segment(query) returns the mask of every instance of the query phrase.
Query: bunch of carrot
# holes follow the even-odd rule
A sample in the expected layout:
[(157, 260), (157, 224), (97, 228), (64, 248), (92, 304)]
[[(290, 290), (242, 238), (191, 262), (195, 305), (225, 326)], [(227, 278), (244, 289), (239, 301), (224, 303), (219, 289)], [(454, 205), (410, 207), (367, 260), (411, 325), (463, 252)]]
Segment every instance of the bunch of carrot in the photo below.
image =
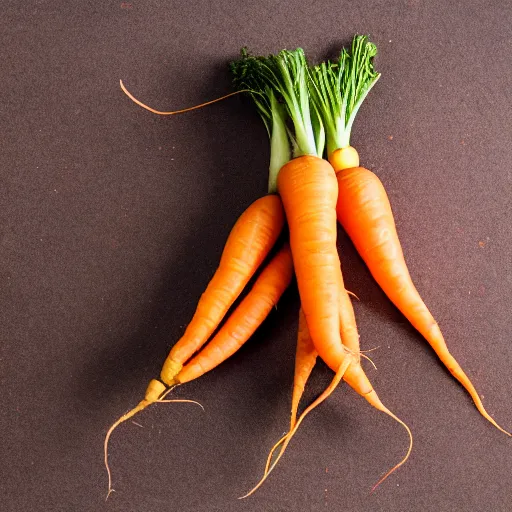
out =
[[(223, 362), (247, 341), (271, 311), (295, 275), (301, 301), (289, 431), (278, 441), (269, 454), (263, 477), (250, 494), (260, 486), (276, 465), (305, 416), (332, 393), (342, 379), (373, 406), (401, 423), (407, 430), (410, 440), (406, 456), (380, 479), (379, 483), (406, 460), (412, 450), (412, 435), (408, 427), (382, 403), (362, 367), (357, 326), (349, 293), (345, 288), (336, 242), (337, 220), (346, 231), (377, 282), (389, 298), (427, 341), (450, 372), (467, 390), (481, 414), (495, 426), (507, 434), (487, 413), (472, 383), (448, 350), (438, 325), (422, 300), (411, 279), (403, 256), (387, 194), (377, 175), (359, 165), (359, 154), (350, 144), (350, 133), (356, 114), (368, 93), (380, 77), (372, 65), (377, 48), (364, 36), (355, 36), (350, 50), (342, 49), (338, 60), (310, 67), (301, 48), (264, 57), (252, 56), (244, 49), (240, 58), (230, 65), (236, 90), (249, 94), (265, 124), (270, 140), (269, 194), (257, 200), (244, 211), (230, 233), (217, 270), (198, 303), (196, 311), (184, 334), (171, 350), (164, 364), (159, 378), (150, 382), (144, 399), (110, 428), (105, 439), (105, 458), (109, 479), (109, 494), (112, 488), (107, 458), (107, 444), (113, 429), (152, 403), (161, 402), (174, 387), (197, 378)], [(335, 372), (333, 382), (297, 419), (300, 400), (318, 356)], [(150, 109), (130, 95), (140, 105), (158, 114), (173, 114)], [(251, 280), (250, 290), (241, 297)]]

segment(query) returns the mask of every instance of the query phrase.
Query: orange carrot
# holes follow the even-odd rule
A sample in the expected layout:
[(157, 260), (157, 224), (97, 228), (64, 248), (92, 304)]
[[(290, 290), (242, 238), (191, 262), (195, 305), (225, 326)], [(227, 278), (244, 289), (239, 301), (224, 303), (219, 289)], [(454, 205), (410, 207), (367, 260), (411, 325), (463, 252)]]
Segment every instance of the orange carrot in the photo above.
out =
[[(269, 194), (255, 201), (239, 218), (228, 237), (218, 268), (199, 301), (195, 313), (184, 334), (173, 347), (164, 363), (160, 377), (162, 382), (169, 386), (188, 360), (203, 346), (218, 327), (225, 315), (274, 245), (284, 225), (284, 214), (281, 201), (275, 193), (274, 176), (269, 181)], [(271, 146), (271, 156), (270, 175), (275, 174), (282, 164), (289, 160), (290, 152), (285, 123), (285, 118), (281, 108), (276, 103), (274, 115), (269, 118), (267, 126), (274, 134)], [(221, 97), (189, 108), (171, 111), (162, 111), (152, 108), (133, 96), (120, 80), (121, 90), (137, 105), (155, 114), (166, 116), (181, 114), (207, 106), (243, 92), (251, 92), (251, 88), (244, 88)]]
[(111, 427), (107, 433), (104, 444), (104, 454), (109, 484), (107, 498), (113, 490), (111, 484), (111, 475), (108, 463), (108, 442), (113, 431), (117, 426), (126, 421), (153, 403), (172, 402), (181, 402), (198, 403), (190, 400), (167, 400), (163, 399), (175, 386), (198, 378), (224, 361), (238, 350), (250, 337), (268, 315), (292, 280), (293, 274), (293, 264), (289, 246), (285, 243), (281, 249), (277, 252), (265, 267), (246, 296), (232, 313), (229, 318), (210, 342), (199, 354), (187, 363), (169, 385), (169, 390), (159, 381), (154, 378), (149, 384), (145, 397), (137, 406), (117, 420)]
[[(144, 398), (139, 404), (116, 421), (107, 432), (104, 444), (104, 455), (109, 485), (107, 499), (112, 491), (110, 470), (108, 464), (108, 442), (114, 429), (153, 403), (162, 402), (165, 395), (178, 383), (174, 378), (184, 369), (184, 373), (181, 382), (198, 377), (198, 366), (194, 363), (190, 368), (182, 368), (185, 362), (206, 343), (274, 245), (284, 225), (284, 215), (281, 201), (277, 195), (267, 195), (257, 200), (245, 210), (234, 226), (228, 238), (217, 270), (200, 299), (195, 313), (183, 336), (173, 348), (164, 363), (161, 374), (161, 380), (151, 379)], [(246, 329), (236, 332), (233, 321), (226, 323), (227, 327), (219, 332), (216, 342), (208, 352), (208, 356), (200, 359), (205, 368), (210, 369), (222, 362), (222, 356), (228, 357), (245, 341), (235, 336), (240, 335), (250, 336), (270, 311), (268, 305), (276, 301), (290, 282), (293, 272), (291, 257), (286, 245), (274, 258), (256, 281), (252, 291), (235, 311), (239, 320), (247, 313)], [(219, 348), (220, 340), (228, 346), (223, 349)], [(216, 350), (222, 352), (215, 357), (211, 356)], [(266, 292), (268, 297), (263, 297)]]
[[(337, 227), (335, 208), (338, 194), (336, 177), (332, 166), (321, 158), (324, 150), (325, 134), (316, 109), (312, 108), (308, 88), (308, 67), (303, 50), (299, 48), (293, 51), (284, 50), (268, 57), (252, 57), (244, 50), (240, 59), (231, 64), (235, 86), (239, 89), (253, 91), (252, 96), (271, 138), (272, 154), (289, 154), (290, 137), (295, 157), (279, 167), (271, 165), (271, 175), (277, 175), (275, 186), (282, 200), (290, 232), (290, 244), (302, 306), (313, 342), (318, 353), (334, 371), (338, 370), (348, 352), (342, 342), (340, 332), (340, 300), (344, 308), (350, 301), (344, 287), (336, 245)], [(345, 334), (353, 344), (358, 343), (357, 329), (349, 328)], [(293, 136), (286, 125), (286, 116), (290, 117), (294, 130)], [(351, 314), (342, 310), (341, 314), (350, 318)], [(340, 299), (343, 294), (348, 300)]]
[[(278, 189), (282, 198), (289, 226), (291, 247), (302, 307), (313, 343), (320, 356), (333, 371), (338, 371), (348, 353), (347, 347), (356, 348), (358, 357), (359, 339), (352, 304), (344, 286), (336, 244), (336, 212), (333, 208), (337, 200), (337, 185), (334, 170), (325, 160), (310, 156), (304, 156), (291, 161), (282, 168), (278, 176)], [(348, 369), (345, 378), (357, 384), (361, 394), (368, 398), (373, 389), (362, 375), (359, 365), (351, 365)]]
[(340, 296), (343, 291), (339, 257), (336, 246), (337, 229), (335, 209), (338, 192), (336, 177), (332, 166), (326, 161), (314, 156), (303, 156), (291, 161), (282, 168), (278, 175), (277, 186), (283, 202), (290, 233), (290, 242), (301, 302), (312, 339), (318, 352), (324, 361), (334, 370), (338, 369), (346, 354), (346, 350), (341, 342), (340, 329)]
[[(343, 49), (337, 63), (325, 62), (311, 69), (309, 85), (311, 98), (325, 126), (329, 161), (337, 174), (339, 197), (337, 205), (337, 216), (378, 283), (391, 300), (427, 340), (450, 372), (468, 391), (481, 414), (498, 428), (502, 430), (486, 412), (472, 383), (448, 350), (438, 325), (425, 305), (412, 282), (404, 260), (388, 198), (382, 185), (374, 174), (359, 166), (358, 152), (349, 143), (351, 129), (356, 115), (364, 99), (381, 76), (373, 70), (373, 59), (377, 52), (376, 46), (365, 36), (356, 36), (353, 41), (351, 51)], [(346, 374), (346, 380), (351, 378), (350, 371)]]
[(171, 350), (162, 368), (161, 379), (165, 384), (170, 385), (185, 363), (203, 346), (218, 326), (225, 315), (276, 242), (284, 223), (283, 209), (280, 199), (275, 195), (267, 195), (253, 202), (239, 218), (228, 237), (218, 268), (200, 299), (195, 313), (184, 334)]
[(292, 280), (293, 274), (293, 265), (289, 245), (285, 244), (276, 254), (266, 266), (256, 280), (252, 288), (211, 341), (206, 346), (201, 352), (189, 361), (175, 378), (175, 382), (181, 384), (197, 378), (214, 368), (233, 354), (247, 341), (268, 315)]
[(500, 427), (486, 411), (476, 390), (469, 379), (448, 349), (438, 324), (424, 303), (412, 281), (405, 262), (388, 197), (381, 182), (373, 172), (361, 167), (343, 169), (337, 174), (340, 196), (337, 206), (337, 218), (349, 236), (377, 282), (388, 297), (429, 343), (445, 366), (469, 393), (481, 415), (504, 433), (511, 435)]
[[(332, 229), (332, 201), (337, 199), (337, 187), (332, 183), (336, 176), (331, 166), (314, 157), (301, 157), (285, 165), (279, 173), (277, 183), (279, 192), (282, 198), (289, 226), (291, 247), (302, 306), (314, 345), (322, 359), (335, 371), (344, 366), (345, 359), (350, 355), (341, 340), (347, 345), (358, 346), (359, 342), (353, 309), (349, 296), (344, 287), (336, 245), (336, 228)], [(381, 402), (360, 365), (358, 358), (347, 367), (343, 374), (344, 379), (360, 394), (375, 407), (393, 418), (406, 428), (410, 439), (408, 452), (402, 461), (391, 470), (391, 473), (406, 461), (412, 449), (412, 435), (409, 428), (387, 408)]]

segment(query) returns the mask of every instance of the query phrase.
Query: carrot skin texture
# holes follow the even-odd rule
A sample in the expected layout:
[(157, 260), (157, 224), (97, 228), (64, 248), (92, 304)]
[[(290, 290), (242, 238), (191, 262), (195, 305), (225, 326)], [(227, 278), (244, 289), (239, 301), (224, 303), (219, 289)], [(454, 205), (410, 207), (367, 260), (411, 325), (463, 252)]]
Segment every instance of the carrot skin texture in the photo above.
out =
[(437, 323), (421, 298), (409, 274), (398, 237), (389, 199), (381, 182), (373, 172), (361, 167), (342, 170), (337, 176), (341, 192), (337, 207), (337, 218), (351, 239), (360, 255), (367, 265), (374, 278), (389, 298), (419, 332), (432, 344), (435, 351), (450, 371), (454, 370), (453, 362), (450, 358), (446, 359), (449, 354), (447, 347)]
[(359, 339), (352, 302), (345, 288), (336, 244), (337, 228), (335, 219), (338, 194), (337, 179), (333, 168), (329, 163), (314, 156), (303, 156), (291, 161), (282, 168), (278, 176), (277, 184), (283, 203), (290, 230), (290, 241), (302, 307), (311, 338), (319, 355), (332, 370), (337, 372), (347, 356), (347, 348), (355, 355), (343, 378), (354, 390), (380, 411), (385, 409), (359, 363)]
[(486, 412), (472, 383), (448, 349), (438, 324), (423, 301), (414, 284), (409, 273), (398, 236), (388, 196), (379, 178), (371, 171), (362, 167), (357, 167), (342, 170), (337, 173), (339, 196), (336, 210), (338, 220), (349, 236), (376, 281), (388, 297), (427, 341), (445, 366), (470, 394), (479, 412), (499, 429), (503, 431)]
[(282, 230), (284, 223), (284, 212), (280, 198), (276, 195), (267, 195), (255, 201), (244, 211), (232, 229), (224, 248), (218, 268), (199, 301), (193, 317), (180, 340), (172, 348), (164, 364), (161, 375), (162, 381), (169, 385), (185, 363), (203, 346), (213, 333), (227, 312), (270, 251)]
[(337, 227), (335, 210), (338, 194), (337, 180), (332, 166), (326, 161), (314, 156), (302, 156), (289, 162), (281, 168), (277, 180), (277, 188), (283, 202), (290, 233), (290, 243), (302, 306), (315, 347), (324, 361), (335, 371), (339, 368), (346, 354), (340, 337), (339, 302), (341, 276), (340, 261), (336, 246)]
[(258, 277), (247, 295), (233, 312), (212, 340), (206, 345), (204, 349), (186, 364), (176, 378), (177, 383), (184, 383), (195, 379), (214, 368), (231, 356), (247, 341), (268, 315), (275, 306), (293, 278), (293, 263), (289, 245), (285, 244), (270, 261)]

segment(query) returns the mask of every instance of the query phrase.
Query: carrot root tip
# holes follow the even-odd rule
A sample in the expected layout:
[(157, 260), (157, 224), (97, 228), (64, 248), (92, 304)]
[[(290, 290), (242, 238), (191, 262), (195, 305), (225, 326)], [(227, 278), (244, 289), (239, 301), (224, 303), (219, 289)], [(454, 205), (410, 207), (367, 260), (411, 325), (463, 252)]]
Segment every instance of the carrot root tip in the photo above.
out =
[[(268, 457), (264, 475), (253, 489), (243, 496), (237, 499), (242, 499), (248, 497), (261, 487), (278, 463), (280, 459), (284, 454), (289, 444), (305, 417), (314, 409), (330, 396), (337, 387), (339, 383), (342, 379), (346, 371), (352, 362), (352, 358), (350, 353), (343, 363), (337, 371), (333, 379), (329, 385), (313, 403), (308, 406), (300, 416), (296, 422), (294, 427), (273, 446)], [(282, 446), (280, 451), (274, 462), (270, 465), (271, 458), (276, 448), (282, 444)]]
[(399, 463), (398, 463), (388, 471), (386, 473), (371, 489), (370, 494), (374, 492), (378, 486), (382, 483), (393, 473), (407, 461), (412, 451), (413, 443), (413, 438), (412, 433), (410, 429), (405, 422), (404, 422), (385, 407), (381, 410), (387, 414), (405, 428), (409, 436), (409, 440), (410, 440), (408, 449), (405, 455)]

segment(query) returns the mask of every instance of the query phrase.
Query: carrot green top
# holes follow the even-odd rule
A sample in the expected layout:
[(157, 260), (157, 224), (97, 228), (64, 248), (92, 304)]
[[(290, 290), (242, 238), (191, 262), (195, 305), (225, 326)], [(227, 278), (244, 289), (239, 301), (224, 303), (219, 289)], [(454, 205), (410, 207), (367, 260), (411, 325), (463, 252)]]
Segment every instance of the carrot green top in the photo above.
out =
[(327, 61), (309, 69), (309, 91), (314, 104), (320, 115), (326, 131), (327, 148), (328, 156), (337, 149), (349, 146), (350, 134), (355, 117), (361, 105), (369, 92), (380, 77), (380, 73), (375, 72), (373, 66), (373, 58), (377, 52), (376, 46), (368, 40), (367, 36), (357, 35), (353, 39), (351, 50), (342, 49), (338, 61), (334, 62)]
[[(269, 173), (269, 192), (275, 192), (278, 172), (291, 158), (306, 155), (322, 156), (325, 144), (325, 133), (316, 107), (311, 101), (308, 86), (308, 66), (303, 50), (299, 48), (293, 51), (283, 50), (277, 54), (266, 57), (257, 57), (249, 55), (246, 49), (242, 50), (241, 57), (230, 65), (234, 85), (237, 90), (248, 89), (269, 134), (271, 145), (271, 153)], [(293, 129), (286, 124), (289, 118)]]

